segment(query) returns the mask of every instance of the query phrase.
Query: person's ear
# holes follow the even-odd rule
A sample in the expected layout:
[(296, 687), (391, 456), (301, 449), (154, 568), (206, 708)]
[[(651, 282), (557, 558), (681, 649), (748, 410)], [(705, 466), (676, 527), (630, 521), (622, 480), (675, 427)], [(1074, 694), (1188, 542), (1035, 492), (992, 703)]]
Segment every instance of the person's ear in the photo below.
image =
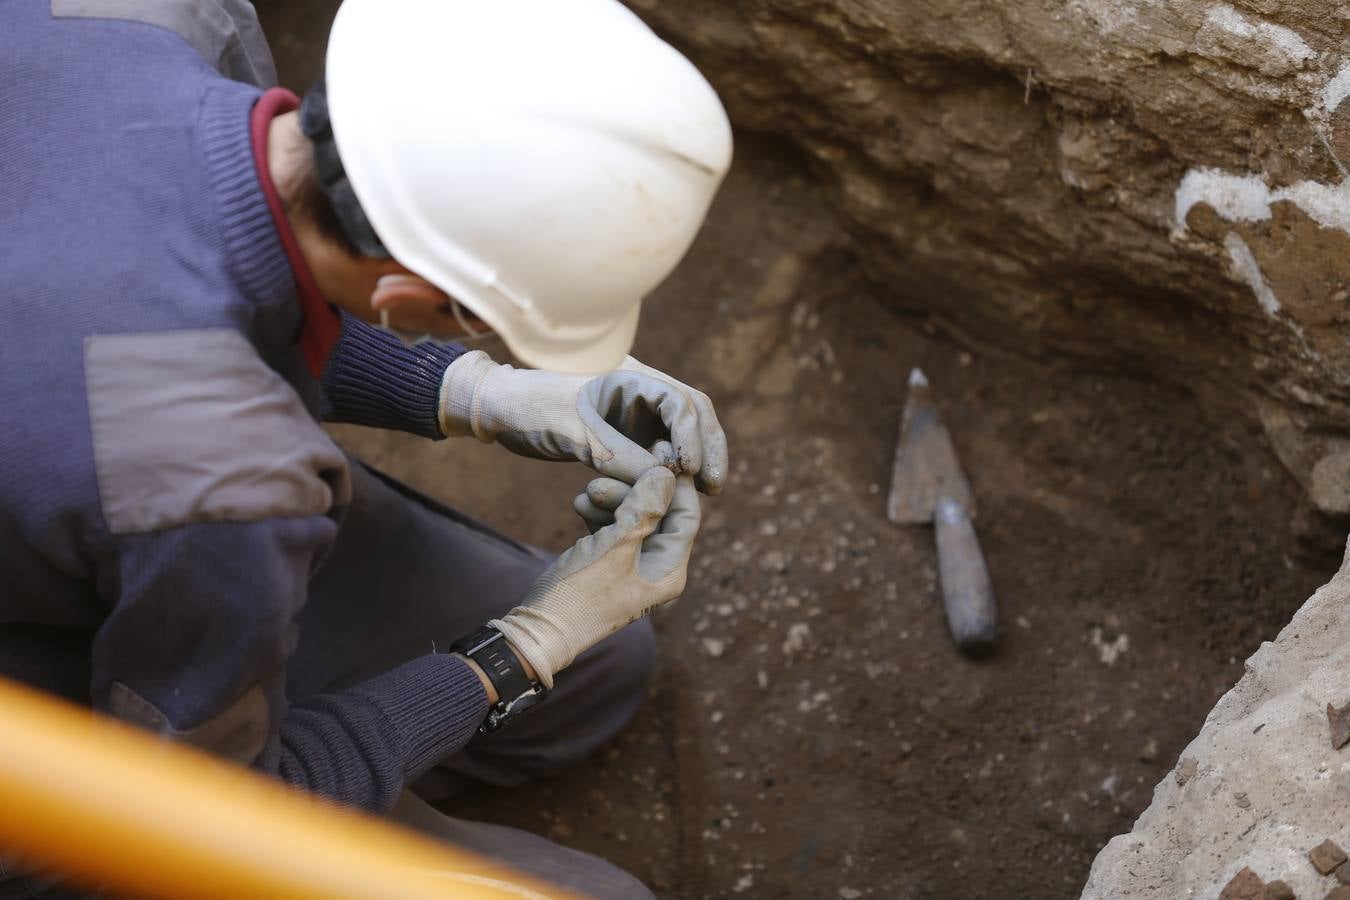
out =
[(448, 296), (426, 280), (414, 275), (393, 273), (380, 276), (370, 298), (371, 308), (377, 313), (383, 310), (394, 311), (434, 311), (446, 309)]

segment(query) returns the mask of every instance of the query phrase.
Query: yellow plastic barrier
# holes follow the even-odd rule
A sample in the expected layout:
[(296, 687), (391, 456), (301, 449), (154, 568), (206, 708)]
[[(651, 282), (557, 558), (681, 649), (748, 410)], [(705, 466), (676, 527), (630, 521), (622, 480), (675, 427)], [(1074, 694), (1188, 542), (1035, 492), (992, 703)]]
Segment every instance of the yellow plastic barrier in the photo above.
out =
[(511, 872), (499, 865), (378, 820), (320, 800), (245, 770), (0, 678), (0, 847), (21, 853), (24, 859), (110, 891), (143, 897), (304, 900), (343, 898), (479, 898), (501, 900), (577, 897)]

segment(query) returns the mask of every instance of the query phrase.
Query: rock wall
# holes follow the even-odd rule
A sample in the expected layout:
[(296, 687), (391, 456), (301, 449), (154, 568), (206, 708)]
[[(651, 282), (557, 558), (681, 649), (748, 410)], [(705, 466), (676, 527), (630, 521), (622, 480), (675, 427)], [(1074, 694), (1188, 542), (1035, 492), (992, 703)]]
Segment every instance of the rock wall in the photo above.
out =
[(893, 290), (897, 307), (929, 313), (960, 338), (1033, 355), (1067, 354), (1180, 382), (1224, 409), (1261, 419), (1279, 454), (1324, 511), (1350, 512), (1350, 352), (1345, 271), (1350, 258), (1350, 100), (1350, 6), (1308, 0), (906, 0), (629, 0), (631, 6), (694, 59), (719, 89), (739, 127), (777, 134), (798, 146), (832, 187), (833, 204), (862, 265)]
[(1173, 900), (1180, 897), (1213, 898), (1244, 867), (1266, 881), (1285, 880), (1298, 897), (1322, 898), (1339, 883), (1317, 873), (1306, 854), (1327, 838), (1350, 849), (1350, 747), (1333, 750), (1326, 704), (1344, 707), (1350, 700), (1350, 651), (1344, 640), (1350, 625), (1350, 568), (1348, 564), (1300, 610), (1274, 642), (1267, 642), (1247, 661), (1245, 677), (1214, 708), (1197, 738), (1183, 751), (1176, 767), (1156, 788), (1153, 801), (1129, 834), (1114, 838), (1096, 859), (1083, 895), (1084, 900)]

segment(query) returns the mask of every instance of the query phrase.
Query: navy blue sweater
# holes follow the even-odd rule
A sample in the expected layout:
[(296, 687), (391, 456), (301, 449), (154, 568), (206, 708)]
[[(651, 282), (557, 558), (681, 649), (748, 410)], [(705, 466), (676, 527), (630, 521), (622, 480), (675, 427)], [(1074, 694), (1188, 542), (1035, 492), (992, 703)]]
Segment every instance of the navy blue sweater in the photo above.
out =
[[(248, 117), (264, 86), (225, 78), (271, 71), (265, 47), (240, 54), (239, 34), (175, 31), (173, 17), (184, 1), (146, 3), (145, 21), (97, 17), (99, 3), (3, 0), (0, 9), (0, 491), (0, 675), (15, 677), (276, 774), (289, 782), (374, 811), (389, 807), (406, 782), (466, 743), (487, 712), (483, 688), (462, 659), (428, 655), (353, 688), (294, 706), (286, 700), (285, 673), (310, 575), (335, 538), (349, 492), (347, 460), (316, 424), (320, 406), (333, 417), (439, 437), (434, 410), (439, 379), (456, 348), (410, 348), (350, 319), (320, 384), (307, 372), (297, 344), (301, 318), (292, 271), (276, 235), (252, 158)], [(101, 4), (127, 17), (130, 3)]]

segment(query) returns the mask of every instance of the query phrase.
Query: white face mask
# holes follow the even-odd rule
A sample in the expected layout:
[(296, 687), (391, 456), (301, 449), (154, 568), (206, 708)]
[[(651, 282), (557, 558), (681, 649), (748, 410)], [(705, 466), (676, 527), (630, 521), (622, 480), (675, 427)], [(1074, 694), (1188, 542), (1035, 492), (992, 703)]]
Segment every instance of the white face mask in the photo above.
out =
[(457, 343), (472, 345), (493, 335), (493, 331), (479, 331), (472, 327), (465, 318), (458, 302), (450, 298), (451, 309), (455, 318), (466, 335), (455, 339), (439, 339), (428, 333), (403, 330), (390, 324), (389, 310), (383, 307), (379, 312), (381, 321), (377, 327), (397, 337), (404, 345), (409, 347), (428, 342), (442, 344)]

